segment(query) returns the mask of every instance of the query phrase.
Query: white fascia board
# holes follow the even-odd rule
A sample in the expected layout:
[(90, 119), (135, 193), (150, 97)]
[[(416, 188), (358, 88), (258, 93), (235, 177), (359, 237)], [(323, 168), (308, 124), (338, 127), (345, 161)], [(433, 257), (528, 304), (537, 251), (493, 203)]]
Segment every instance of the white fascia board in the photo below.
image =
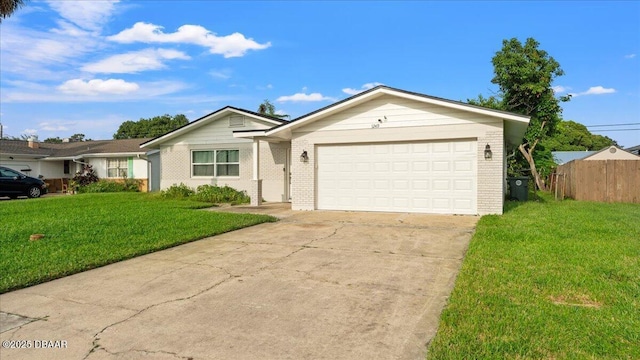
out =
[(39, 160), (46, 161), (59, 161), (68, 160), (72, 160), (76, 157), (74, 156), (68, 156), (64, 157), (49, 157), (41, 159)]
[(310, 115), (306, 118), (299, 119), (288, 124), (277, 128), (272, 130), (267, 133), (267, 136), (271, 136), (280, 132), (300, 127), (305, 124), (339, 111), (343, 109), (348, 108), (354, 106), (381, 95), (381, 89), (372, 92), (361, 97), (355, 97), (350, 100), (338, 105), (333, 107), (329, 107), (324, 110)]
[(148, 156), (161, 152), (160, 151), (159, 149), (155, 149), (153, 150), (147, 151), (145, 154)]
[(440, 106), (479, 114), (501, 119), (525, 123), (529, 124), (530, 117), (522, 115), (515, 114), (478, 107), (470, 105), (440, 100), (428, 97), (424, 97), (411, 94), (402, 93), (387, 89), (380, 89), (387, 94), (406, 98), (408, 99)]
[(427, 96), (422, 96), (396, 91), (386, 88), (381, 88), (361, 96), (357, 96), (345, 102), (313, 114), (267, 132), (266, 136), (271, 136), (286, 130), (301, 127), (305, 124), (343, 110), (360, 104), (383, 95), (389, 95), (403, 98), (419, 102), (432, 104), (440, 106), (483, 115), (525, 125), (529, 123), (530, 117), (522, 115), (515, 114), (487, 109), (470, 105), (447, 101), (440, 100)]
[(103, 158), (110, 157), (121, 157), (134, 156), (143, 155), (146, 153), (143, 151), (139, 152), (130, 152), (108, 153), (97, 153), (83, 154), (75, 156), (74, 159), (85, 158), (98, 158), (105, 157)]
[(234, 138), (252, 138), (256, 137), (265, 136), (267, 130), (254, 130), (250, 131), (245, 131), (237, 132), (235, 131), (232, 133)]

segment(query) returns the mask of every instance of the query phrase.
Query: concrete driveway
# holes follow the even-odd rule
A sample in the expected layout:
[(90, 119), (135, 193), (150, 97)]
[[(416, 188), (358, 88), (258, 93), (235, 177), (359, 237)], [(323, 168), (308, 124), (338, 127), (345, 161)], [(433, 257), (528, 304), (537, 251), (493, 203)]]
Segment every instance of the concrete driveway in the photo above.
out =
[[(428, 342), (435, 336), (440, 313), (452, 288), (478, 217), (346, 212), (292, 212), (279, 205), (271, 205), (265, 210), (284, 218), (276, 223), (264, 224), (209, 238), (0, 296), (0, 337), (3, 343), (0, 353), (2, 359), (381, 359), (424, 359)], [(7, 345), (31, 347), (27, 349), (9, 349)], [(246, 208), (233, 208), (234, 211), (256, 211)]]

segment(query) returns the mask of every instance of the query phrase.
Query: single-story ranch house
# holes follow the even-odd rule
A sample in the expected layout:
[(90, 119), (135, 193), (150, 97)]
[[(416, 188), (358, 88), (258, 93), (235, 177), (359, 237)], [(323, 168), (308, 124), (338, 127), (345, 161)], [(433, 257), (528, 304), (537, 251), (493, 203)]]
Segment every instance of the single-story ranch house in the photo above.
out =
[(290, 121), (286, 121), (233, 107), (225, 107), (164, 135), (142, 143), (151, 164), (151, 188), (157, 190), (181, 183), (194, 187), (204, 184), (226, 185), (249, 192), (253, 206), (260, 205), (263, 199), (270, 202), (290, 202), (293, 210), (342, 210), (463, 214), (500, 214), (503, 210), (506, 170), (506, 144), (520, 144), (529, 122), (529, 117), (480, 107), (384, 86), (379, 86)]
[(141, 181), (141, 190), (146, 191), (148, 187), (148, 164), (144, 151), (140, 149), (139, 144), (149, 139), (98, 140), (74, 142), (52, 143), (45, 143), (32, 140), (27, 141), (0, 139), (0, 165), (8, 167), (34, 177), (41, 177), (48, 183), (50, 192), (60, 191), (63, 184), (68, 184), (68, 180), (81, 170), (84, 164), (92, 165), (99, 178), (120, 181), (125, 177)]

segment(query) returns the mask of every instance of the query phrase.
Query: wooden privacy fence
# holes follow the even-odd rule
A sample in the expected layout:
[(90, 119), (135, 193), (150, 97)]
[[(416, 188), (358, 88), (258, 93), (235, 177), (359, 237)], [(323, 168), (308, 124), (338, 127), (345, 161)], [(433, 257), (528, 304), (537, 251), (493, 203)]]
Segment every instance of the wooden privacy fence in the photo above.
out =
[(577, 200), (604, 202), (615, 202), (640, 203), (640, 160), (575, 160), (558, 167), (551, 178), (551, 189), (553, 193), (563, 194), (567, 197)]

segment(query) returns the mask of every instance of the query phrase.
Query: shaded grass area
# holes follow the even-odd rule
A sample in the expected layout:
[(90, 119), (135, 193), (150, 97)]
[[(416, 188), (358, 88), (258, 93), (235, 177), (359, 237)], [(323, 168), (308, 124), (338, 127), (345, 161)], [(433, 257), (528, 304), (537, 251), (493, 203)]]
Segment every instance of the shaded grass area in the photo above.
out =
[(437, 334), (429, 349), (428, 359), (640, 359), (640, 206), (636, 204), (614, 204), (568, 201), (556, 202), (551, 196), (542, 194), (542, 202), (509, 203), (503, 216), (485, 216), (479, 222), (448, 305), (443, 313)]
[[(221, 213), (195, 210), (199, 208), (210, 207), (211, 203), (162, 199), (158, 196), (144, 193), (104, 193), (22, 200), (0, 201), (0, 293), (29, 286), (122, 260), (196, 240), (264, 222), (275, 221), (273, 217), (262, 215)], [(37, 241), (29, 241), (30, 234), (45, 234), (44, 238)]]

